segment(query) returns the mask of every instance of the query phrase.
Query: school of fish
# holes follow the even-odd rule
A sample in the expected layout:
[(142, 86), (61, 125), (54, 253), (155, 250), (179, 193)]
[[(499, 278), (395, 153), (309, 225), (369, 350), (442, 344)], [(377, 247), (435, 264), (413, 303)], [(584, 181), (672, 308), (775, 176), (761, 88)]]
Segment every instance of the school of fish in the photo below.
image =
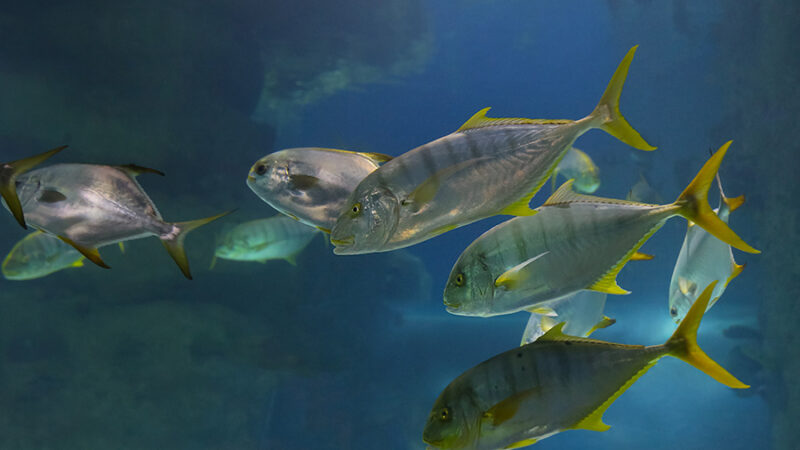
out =
[[(524, 311), (531, 314), (519, 345), (466, 370), (445, 387), (433, 404), (421, 436), (430, 449), (506, 449), (523, 447), (570, 429), (608, 430), (601, 416), (617, 398), (664, 355), (681, 359), (728, 387), (740, 389), (748, 387), (707, 356), (697, 344), (697, 330), (703, 316), (745, 266), (734, 261), (732, 248), (749, 253), (759, 253), (728, 226), (730, 213), (743, 204), (745, 196), (726, 198), (717, 172), (732, 143), (728, 141), (712, 154), (674, 202), (663, 204), (642, 203), (650, 186), (642, 175), (625, 200), (591, 196), (600, 186), (600, 170), (588, 154), (573, 147), (579, 136), (596, 127), (637, 150), (655, 150), (624, 118), (618, 104), (636, 49), (634, 45), (622, 59), (592, 113), (578, 120), (487, 117), (488, 107), (477, 112), (456, 131), (397, 156), (315, 147), (285, 149), (256, 160), (247, 174), (247, 186), (279, 215), (232, 225), (216, 239), (212, 268), (218, 259), (259, 262), (282, 258), (292, 264), (319, 231), (330, 240), (337, 255), (386, 252), (414, 245), (454, 229), (496, 215), (516, 216), (486, 231), (465, 248), (452, 267), (442, 295), (446, 311), (456, 315), (487, 317)], [(67, 147), (0, 164), (0, 193), (5, 207), (22, 227), (36, 229), (15, 244), (3, 262), (2, 273), (9, 280), (32, 280), (64, 269), (83, 266), (84, 258), (107, 269), (98, 248), (150, 236), (157, 236), (187, 279), (192, 277), (183, 245), (188, 232), (226, 215), (231, 211), (188, 222), (166, 222), (137, 179), (140, 174), (161, 172), (141, 166), (61, 163), (38, 167)], [(639, 248), (673, 216), (684, 217), (690, 223), (669, 284), (668, 313), (679, 326), (665, 344), (648, 346), (619, 344), (587, 338), (591, 334), (616, 322), (603, 314), (608, 296), (630, 294), (615, 281), (628, 261), (652, 259)], [(528, 203), (550, 178), (553, 194), (535, 209)], [(721, 201), (714, 211), (706, 199), (716, 178)], [(567, 180), (556, 189), (558, 174)]]

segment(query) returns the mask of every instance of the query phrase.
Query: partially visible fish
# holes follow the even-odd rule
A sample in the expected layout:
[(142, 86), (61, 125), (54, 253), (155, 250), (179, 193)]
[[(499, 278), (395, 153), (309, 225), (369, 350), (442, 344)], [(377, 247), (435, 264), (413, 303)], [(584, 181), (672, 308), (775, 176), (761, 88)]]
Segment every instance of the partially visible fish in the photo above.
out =
[(650, 185), (649, 181), (645, 178), (644, 174), (640, 172), (638, 180), (630, 189), (626, 196), (626, 200), (643, 203), (654, 204), (659, 204), (663, 203), (663, 199), (659, 193)]
[(592, 159), (584, 152), (572, 146), (555, 169), (551, 178), (552, 186), (554, 192), (558, 175), (562, 175), (567, 179), (575, 179), (573, 185), (577, 191), (584, 193), (594, 193), (600, 186), (599, 169)]
[(247, 184), (256, 195), (278, 211), (303, 223), (329, 233), (333, 226), (347, 199), (360, 182), (383, 163), (392, 159), (391, 156), (375, 153), (360, 153), (343, 150), (310, 147), (285, 149), (268, 155), (258, 160), (251, 168), (247, 178)]
[[(124, 241), (157, 235), (186, 278), (192, 279), (183, 243), (187, 233), (196, 228), (223, 216), (228, 212), (211, 217), (187, 222), (171, 223), (165, 222), (154, 204), (136, 180), (136, 176), (144, 172), (163, 174), (156, 170), (134, 165), (116, 166), (85, 164), (59, 164), (35, 170), (16, 176), (16, 192), (27, 223), (35, 228), (58, 237), (99, 266), (108, 268), (99, 255), (97, 248)], [(8, 209), (14, 208), (6, 203)]]
[(607, 294), (593, 291), (583, 290), (569, 296), (549, 302), (531, 311), (531, 315), (525, 329), (522, 339), (522, 345), (535, 341), (559, 323), (564, 322), (562, 333), (570, 336), (587, 337), (598, 329), (608, 327), (616, 321), (603, 315)]
[[(690, 222), (672, 274), (669, 290), (669, 314), (676, 323), (680, 322), (699, 294), (698, 287), (707, 285), (712, 281), (718, 281), (708, 306), (709, 310), (716, 303), (725, 290), (729, 282), (743, 271), (744, 265), (737, 264), (734, 259), (731, 246), (713, 236), (700, 227), (695, 226)], [(719, 176), (717, 177), (720, 194), (719, 206), (714, 212), (722, 222), (728, 223), (730, 213), (738, 208), (744, 201), (744, 196), (733, 198), (727, 198), (724, 194)]]
[(34, 231), (16, 243), (5, 259), (2, 264), (2, 273), (5, 278), (11, 280), (29, 280), (44, 277), (60, 270), (72, 267), (82, 267), (84, 256), (72, 247), (54, 236), (38, 231)]
[(625, 119), (619, 109), (619, 97), (636, 49), (632, 47), (618, 66), (596, 108), (585, 118), (578, 120), (539, 120), (520, 118), (488, 118), (487, 107), (474, 115), (455, 132), (409, 151), (391, 160), (367, 176), (352, 193), (341, 212), (331, 233), (335, 254), (354, 254), (388, 251), (416, 244), (458, 227), (498, 214), (531, 215), (535, 213), (529, 206), (530, 200), (543, 184), (578, 137), (593, 128), (600, 128), (631, 146), (643, 150), (654, 150)]
[(436, 449), (495, 449), (524, 447), (563, 431), (574, 429), (605, 431), (611, 427), (603, 422), (603, 415), (607, 408), (641, 376), (664, 356), (671, 356), (683, 360), (728, 387), (742, 389), (750, 387), (737, 379), (705, 354), (697, 344), (696, 333), (714, 286), (714, 282), (707, 287), (673, 335), (663, 344), (654, 346), (626, 345), (564, 335), (560, 324), (532, 343), (502, 353), (466, 371), (447, 386), (434, 403), (423, 432), (423, 440)]
[(517, 217), (496, 226), (483, 234), (465, 249), (453, 267), (444, 291), (444, 302), (449, 312), (459, 315), (488, 316), (512, 313), (586, 289), (613, 294), (628, 294), (616, 283), (616, 276), (642, 245), (671, 217), (680, 215), (704, 228), (717, 237), (741, 250), (753, 253), (759, 252), (746, 243), (712, 212), (706, 197), (709, 187), (729, 146), (730, 140), (705, 163), (697, 175), (675, 202), (664, 205), (651, 205), (579, 194), (572, 191), (569, 180), (538, 209), (538, 214), (530, 217)]
[(275, 259), (283, 259), (296, 266), (296, 257), (309, 243), (319, 231), (282, 214), (269, 218), (255, 220), (239, 224), (224, 234), (218, 241), (215, 253), (215, 258), (243, 261), (255, 261), (263, 263), (268, 260)]

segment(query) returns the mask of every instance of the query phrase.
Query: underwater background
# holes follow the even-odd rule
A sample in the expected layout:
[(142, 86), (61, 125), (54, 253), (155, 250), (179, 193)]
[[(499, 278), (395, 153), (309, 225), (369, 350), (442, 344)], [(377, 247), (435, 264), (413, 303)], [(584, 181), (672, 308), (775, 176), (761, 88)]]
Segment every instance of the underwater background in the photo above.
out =
[[(763, 254), (734, 253), (737, 261), (748, 265), (700, 325), (699, 342), (707, 353), (752, 388), (736, 393), (682, 362), (666, 357), (620, 397), (605, 414), (609, 432), (569, 431), (535, 444), (540, 449), (798, 448), (800, 415), (798, 305), (797, 113), (800, 109), (799, 3), (778, 0), (692, 1), (607, 0), (562, 2), (478, 0), (223, 1), (145, 0), (137, 2), (33, 1), (0, 5), (0, 160), (9, 161), (65, 144), (70, 146), (51, 162), (132, 163), (165, 171), (166, 177), (143, 175), (139, 181), (168, 221), (196, 219), (237, 207), (236, 213), (191, 234), (186, 244), (195, 280), (186, 281), (155, 238), (128, 242), (125, 254), (110, 246), (101, 252), (111, 271), (88, 265), (28, 282), (0, 280), (0, 449), (394, 449), (423, 448), (422, 429), (435, 398), (452, 379), (480, 362), (518, 345), (529, 314), (522, 313), (485, 319), (454, 316), (445, 312), (441, 294), (452, 264), (470, 242), (506, 216), (480, 221), (404, 250), (361, 256), (336, 256), (320, 235), (298, 258), (296, 267), (278, 259), (264, 264), (222, 261), (209, 270), (216, 237), (232, 224), (276, 214), (244, 184), (249, 169), (256, 159), (281, 148), (315, 146), (397, 155), (455, 130), (477, 110), (491, 105), (494, 117), (581, 118), (593, 109), (621, 57), (633, 45), (640, 44), (620, 102), (625, 117), (658, 151), (639, 152), (596, 130), (576, 142), (601, 168), (599, 196), (623, 198), (642, 175), (664, 202), (674, 200), (713, 150), (730, 139), (734, 141), (719, 173), (728, 196), (747, 195), (747, 203), (731, 216), (732, 228)], [(641, 248), (656, 258), (627, 265), (617, 280), (631, 295), (608, 297), (605, 313), (618, 323), (592, 335), (615, 343), (662, 344), (674, 329), (667, 306), (669, 280), (687, 225), (674, 219)], [(7, 213), (0, 223), (0, 249), (4, 254), (26, 234)], [(531, 203), (538, 207), (551, 192), (547, 184)]]

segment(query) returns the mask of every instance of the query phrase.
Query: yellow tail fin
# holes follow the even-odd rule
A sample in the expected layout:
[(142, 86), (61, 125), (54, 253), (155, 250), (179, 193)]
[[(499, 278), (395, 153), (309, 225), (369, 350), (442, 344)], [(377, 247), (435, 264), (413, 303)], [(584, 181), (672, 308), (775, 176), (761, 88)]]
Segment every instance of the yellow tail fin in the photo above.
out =
[(234, 211), (228, 211), (211, 217), (185, 222), (173, 223), (178, 228), (178, 232), (173, 236), (161, 239), (162, 243), (170, 255), (177, 264), (186, 278), (192, 280), (188, 259), (184, 249), (184, 241), (187, 234), (191, 231), (201, 226), (211, 222), (233, 212)]
[(31, 157), (7, 163), (0, 163), (0, 194), (5, 201), (9, 209), (19, 223), (23, 228), (27, 229), (21, 204), (16, 191), (16, 180), (17, 176), (30, 170), (67, 147), (68, 146), (64, 145)]
[(737, 235), (714, 213), (707, 200), (708, 190), (732, 141), (728, 141), (713, 155), (709, 159), (700, 170), (696, 176), (679, 197), (674, 204), (680, 207), (678, 214), (695, 223), (720, 240), (740, 250), (751, 253), (761, 253), (745, 242)]
[(637, 149), (649, 151), (656, 149), (644, 140), (641, 136), (626, 120), (621, 113), (619, 107), (619, 100), (628, 71), (638, 45), (631, 48), (617, 68), (600, 101), (590, 116), (602, 122), (598, 127), (625, 143)]
[(705, 354), (698, 345), (696, 339), (697, 330), (709, 302), (711, 294), (718, 281), (713, 281), (697, 299), (674, 333), (665, 344), (669, 355), (678, 358), (702, 371), (717, 381), (729, 387), (739, 389), (750, 387), (737, 379)]

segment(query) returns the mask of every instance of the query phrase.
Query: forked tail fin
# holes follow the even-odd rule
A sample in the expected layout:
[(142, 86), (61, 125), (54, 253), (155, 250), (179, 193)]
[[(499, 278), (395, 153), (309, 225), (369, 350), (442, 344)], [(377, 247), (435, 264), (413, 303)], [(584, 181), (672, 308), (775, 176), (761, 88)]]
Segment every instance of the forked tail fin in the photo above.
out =
[(664, 344), (668, 351), (669, 355), (682, 360), (702, 371), (717, 381), (729, 387), (739, 389), (750, 387), (737, 379), (704, 353), (697, 343), (696, 338), (697, 329), (704, 314), (717, 281), (713, 281), (697, 299), (670, 339)]
[(732, 141), (728, 141), (720, 147), (718, 151), (711, 156), (691, 182), (675, 202), (674, 205), (679, 206), (678, 214), (695, 223), (720, 240), (740, 250), (751, 253), (761, 253), (745, 242), (728, 227), (714, 212), (708, 202), (707, 196), (709, 188)]
[(210, 217), (191, 221), (174, 223), (173, 225), (177, 228), (177, 232), (169, 236), (160, 238), (162, 243), (170, 255), (180, 268), (185, 277), (190, 280), (192, 279), (188, 259), (185, 252), (184, 245), (184, 241), (187, 234), (191, 231), (233, 212), (229, 211)]
[(638, 45), (631, 48), (617, 68), (597, 106), (589, 117), (599, 121), (598, 127), (625, 143), (637, 149), (649, 151), (657, 149), (644, 140), (641, 136), (625, 119), (619, 109), (619, 100), (628, 71)]

